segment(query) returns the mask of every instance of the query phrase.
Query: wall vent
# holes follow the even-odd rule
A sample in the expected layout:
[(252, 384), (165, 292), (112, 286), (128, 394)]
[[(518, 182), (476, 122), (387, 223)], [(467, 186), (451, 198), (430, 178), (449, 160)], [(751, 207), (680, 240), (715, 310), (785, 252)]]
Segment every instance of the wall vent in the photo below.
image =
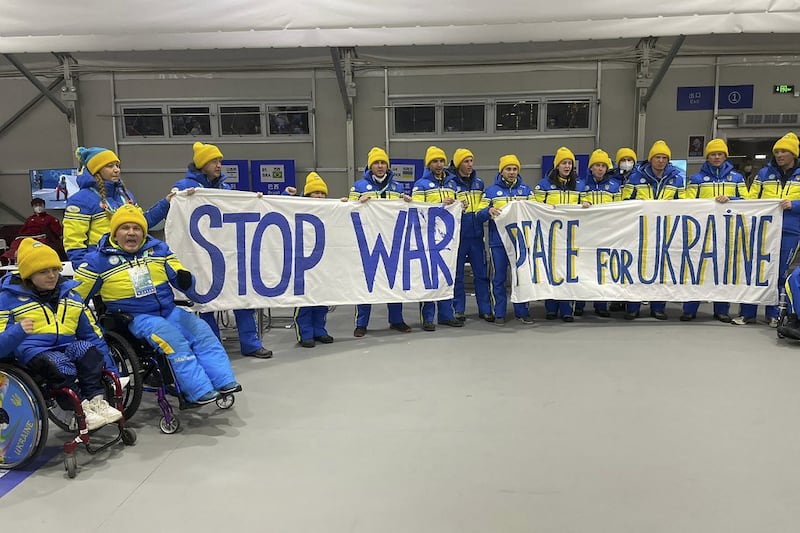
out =
[(800, 113), (759, 114), (749, 113), (744, 113), (739, 116), (739, 127), (770, 127), (793, 126), (800, 126)]

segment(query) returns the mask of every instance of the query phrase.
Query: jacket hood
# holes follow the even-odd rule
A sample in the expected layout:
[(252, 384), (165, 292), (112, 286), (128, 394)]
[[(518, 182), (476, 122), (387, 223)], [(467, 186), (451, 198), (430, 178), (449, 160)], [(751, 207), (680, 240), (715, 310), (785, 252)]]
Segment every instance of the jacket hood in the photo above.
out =
[(681, 174), (681, 170), (670, 163), (668, 163), (664, 171), (662, 178), (657, 178), (653, 172), (652, 167), (650, 163), (647, 163), (639, 167), (640, 172), (651, 182), (658, 182), (663, 180), (668, 179)]
[(701, 174), (712, 176), (725, 176), (735, 169), (734, 168), (733, 164), (726, 160), (722, 164), (718, 169), (710, 164), (708, 161), (704, 162), (700, 170)]
[[(88, 169), (85, 169), (76, 179), (77, 184), (81, 190), (86, 189), (96, 189), (96, 180), (94, 176), (89, 173)], [(119, 187), (120, 189), (120, 182), (115, 182), (107, 180), (104, 180), (105, 187), (107, 196), (116, 195)]]
[(211, 188), (218, 187), (226, 181), (227, 177), (223, 172), (218, 180), (217, 180), (212, 184), (206, 175), (201, 172), (192, 162), (188, 165), (185, 178), (195, 181), (205, 188)]
[[(370, 169), (366, 168), (363, 174), (363, 178), (373, 185), (379, 188), (383, 188), (387, 183), (387, 181), (380, 183), (376, 181)], [(390, 182), (394, 181), (394, 174), (391, 169), (388, 169), (387, 174), (388, 181)]]
[(495, 181), (495, 185), (505, 189), (510, 189), (518, 187), (525, 184), (524, 183), (522, 176), (518, 175), (515, 182), (510, 185), (505, 182), (502, 177), (502, 173), (497, 173)]
[[(421, 179), (428, 179), (435, 182), (439, 181), (435, 176), (432, 171), (428, 168), (426, 168), (422, 175)], [(444, 175), (441, 181), (442, 185), (448, 181), (453, 177), (448, 168), (445, 168), (443, 171)]]

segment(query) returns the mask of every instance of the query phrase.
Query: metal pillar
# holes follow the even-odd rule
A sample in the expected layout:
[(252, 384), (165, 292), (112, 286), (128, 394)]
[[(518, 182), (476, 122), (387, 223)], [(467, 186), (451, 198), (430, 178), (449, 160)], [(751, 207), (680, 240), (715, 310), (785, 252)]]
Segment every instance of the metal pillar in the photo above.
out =
[[(352, 48), (342, 49), (333, 47), (329, 49), (335, 72), (345, 113), (347, 165), (347, 172), (349, 181), (352, 185), (356, 178), (355, 165), (354, 127), (353, 105), (356, 94), (356, 86), (353, 75), (352, 61), (354, 52)], [(344, 56), (344, 66), (342, 63), (342, 56)]]
[(74, 59), (68, 54), (59, 54), (58, 56), (62, 63), (64, 79), (65, 84), (62, 88), (61, 97), (64, 104), (68, 110), (67, 116), (72, 153), (82, 144), (79, 127), (78, 92), (76, 84), (77, 80), (73, 74), (71, 69)]

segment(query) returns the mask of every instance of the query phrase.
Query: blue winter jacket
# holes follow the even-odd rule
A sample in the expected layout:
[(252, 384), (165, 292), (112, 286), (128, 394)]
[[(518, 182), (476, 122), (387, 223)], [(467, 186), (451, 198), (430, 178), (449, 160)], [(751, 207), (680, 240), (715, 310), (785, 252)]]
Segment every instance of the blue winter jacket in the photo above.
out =
[(482, 179), (478, 176), (474, 169), (467, 179), (454, 172), (446, 184), (456, 192), (456, 199), (467, 204), (462, 213), (460, 236), (462, 240), (467, 239), (484, 239), (484, 224), (489, 218), (488, 211), (482, 211), (489, 205), (484, 193), (485, 186)]
[(686, 189), (686, 198), (697, 198), (712, 199), (723, 195), (736, 200), (743, 199), (748, 193), (744, 177), (739, 173), (735, 171), (733, 165), (727, 160), (718, 167), (714, 167), (707, 160), (702, 166), (699, 172), (693, 175), (688, 181)]
[(377, 182), (368, 167), (364, 172), (362, 179), (358, 180), (351, 188), (349, 195), (349, 200), (354, 201), (358, 200), (362, 194), (367, 194), (370, 198), (381, 199), (398, 199), (402, 197), (404, 193), (404, 189), (402, 185), (394, 180), (394, 173), (390, 170), (387, 171), (386, 180), (382, 183)]
[(227, 177), (223, 172), (218, 179), (213, 182), (210, 181), (207, 176), (195, 167), (194, 164), (189, 164), (184, 178), (176, 182), (174, 187), (180, 190), (184, 190), (190, 188), (200, 188), (223, 189), (228, 190), (232, 188), (226, 183)]
[[(491, 207), (495, 207), (499, 209), (511, 202), (532, 199), (532, 189), (524, 183), (522, 177), (518, 176), (514, 184), (509, 185), (502, 179), (502, 175), (499, 172), (496, 177), (495, 183), (487, 188), (485, 194), (488, 204), (481, 212), (481, 218), (485, 220), (490, 218), (488, 211)], [(495, 247), (502, 247), (503, 245), (498, 232), (496, 224), (492, 219), (489, 223), (489, 245)]]
[[(75, 289), (80, 283), (60, 277), (57, 287), (58, 299), (56, 307), (52, 301), (44, 301), (32, 290), (23, 285), (18, 273), (14, 272), (6, 275), (0, 281), (0, 359), (13, 353), (21, 364), (25, 365), (38, 354), (50, 350), (63, 351), (76, 340), (90, 341), (108, 361), (108, 349), (90, 311), (84, 306), (84, 301)], [(25, 318), (34, 319), (34, 333), (28, 334), (24, 331), (20, 323)]]
[(783, 232), (792, 235), (800, 235), (800, 166), (784, 172), (777, 166), (773, 160), (760, 170), (754, 179), (748, 194), (748, 198), (759, 199), (789, 199), (792, 204), (791, 209), (783, 211)]
[(623, 189), (623, 200), (635, 199), (640, 200), (666, 200), (683, 198), (685, 193), (685, 176), (682, 170), (668, 163), (660, 179), (655, 175), (649, 162), (645, 162), (632, 170)]

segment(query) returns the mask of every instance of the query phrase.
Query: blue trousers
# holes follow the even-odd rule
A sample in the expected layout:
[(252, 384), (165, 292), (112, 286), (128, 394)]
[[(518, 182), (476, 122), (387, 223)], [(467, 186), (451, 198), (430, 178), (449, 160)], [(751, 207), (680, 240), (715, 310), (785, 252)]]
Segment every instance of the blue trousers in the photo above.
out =
[(296, 308), (295, 319), (295, 327), (298, 341), (306, 340), (310, 340), (327, 335), (326, 327), (326, 321), (328, 310), (328, 306), (311, 306)]
[[(356, 327), (360, 327), (367, 328), (369, 323), (371, 311), (371, 304), (361, 304), (356, 306)], [(387, 303), (389, 324), (399, 324), (404, 322), (402, 314), (402, 303)]]
[(453, 304), (455, 313), (465, 313), (466, 305), (466, 293), (464, 281), (465, 271), (465, 264), (468, 260), (471, 266), (474, 280), (475, 293), (479, 314), (488, 314), (492, 313), (489, 289), (489, 282), (487, 262), (484, 242), (482, 238), (461, 238), (458, 251), (456, 276), (454, 286), (454, 293)]
[(77, 340), (68, 345), (64, 351), (50, 350), (38, 354), (45, 356), (52, 361), (66, 379), (61, 383), (48, 383), (52, 388), (70, 387), (74, 388), (74, 384), (77, 377), (79, 394), (82, 399), (90, 399), (96, 396), (105, 394), (105, 388), (102, 382), (102, 373), (105, 367), (105, 362), (102, 354), (89, 342), (81, 340)]
[[(608, 311), (608, 302), (602, 301), (593, 301), (593, 306), (596, 311)], [(586, 301), (576, 301), (574, 306), (576, 311), (584, 309), (586, 305)]]
[[(262, 348), (262, 343), (259, 337), (254, 313), (253, 309), (234, 310), (235, 319), (237, 327), (241, 354), (247, 354), (252, 353)], [(209, 326), (218, 339), (221, 339), (219, 327), (216, 321), (214, 312), (200, 313), (200, 316)]]
[(443, 322), (450, 321), (454, 319), (453, 299), (448, 299), (435, 302), (424, 302), (420, 303), (420, 308), (422, 323), (433, 322), (437, 315), (436, 310), (438, 306), (438, 321)]
[[(491, 283), (491, 292), (494, 299), (494, 313), (497, 318), (505, 318), (506, 314), (507, 300), (508, 301), (505, 284), (507, 275), (508, 263), (508, 259), (504, 248), (496, 246), (490, 248), (493, 271), (493, 275)], [(529, 312), (527, 303), (513, 303), (514, 315), (518, 318), (529, 316)]]
[[(800, 236), (791, 234), (782, 233), (779, 269), (778, 289), (779, 293), (783, 288), (785, 284), (789, 267), (793, 260), (798, 248), (798, 241), (800, 241)], [(740, 311), (742, 316), (746, 318), (756, 318), (757, 314), (757, 305), (753, 304), (741, 304)], [(767, 319), (779, 317), (779, 310), (777, 306), (766, 306), (765, 313)]]
[[(650, 305), (650, 311), (654, 313), (657, 312), (665, 312), (666, 308), (666, 301), (651, 301), (649, 305)], [(641, 306), (641, 302), (626, 302), (626, 313), (639, 313)]]
[(573, 302), (569, 301), (555, 300), (549, 299), (545, 301), (545, 307), (546, 313), (555, 313), (559, 316), (563, 317), (568, 316), (573, 316)]
[(221, 344), (205, 321), (199, 319), (191, 313), (177, 307), (166, 317), (142, 314), (135, 316), (129, 327), (132, 334), (139, 338), (146, 339), (148, 343), (168, 357), (178, 385), (187, 401), (194, 402), (202, 396), (231, 383), (235, 380), (228, 356)]
[[(723, 315), (729, 315), (730, 303), (720, 302), (715, 302), (713, 305), (713, 310), (714, 314)], [(686, 314), (693, 315), (693, 317), (697, 313), (700, 303), (699, 301), (693, 301), (684, 303), (683, 308), (683, 313)]]
[(788, 276), (784, 286), (786, 291), (787, 305), (787, 313), (794, 314), (800, 316), (799, 310), (800, 306), (800, 267), (798, 267)]

